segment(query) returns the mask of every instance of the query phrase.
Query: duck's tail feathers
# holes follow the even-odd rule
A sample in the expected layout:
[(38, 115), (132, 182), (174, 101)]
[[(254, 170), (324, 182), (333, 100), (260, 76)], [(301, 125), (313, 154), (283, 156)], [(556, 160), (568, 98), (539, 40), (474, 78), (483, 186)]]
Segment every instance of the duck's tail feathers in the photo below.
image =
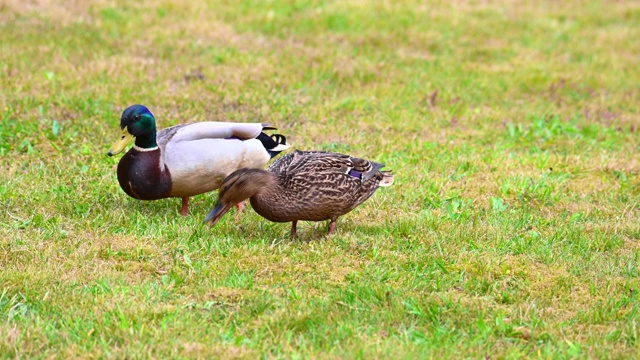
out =
[(375, 162), (371, 161), (370, 163), (371, 165), (371, 169), (370, 171), (375, 173), (376, 172), (386, 166), (385, 165), (385, 164)]
[(394, 182), (394, 176), (392, 173), (392, 171), (388, 170), (390, 171), (382, 171), (383, 179), (380, 181), (379, 186), (382, 187), (386, 187), (391, 186)]
[(351, 162), (353, 165), (353, 170), (373, 176), (379, 170), (385, 166), (384, 164), (374, 162), (366, 159), (353, 157), (349, 157)]
[(270, 136), (264, 133), (260, 133), (256, 138), (261, 141), (263, 145), (268, 152), (272, 158), (279, 154), (281, 152), (289, 148), (290, 146), (286, 144), (286, 136), (279, 134), (274, 134)]
[(358, 158), (351, 158), (354, 167), (353, 167), (352, 171), (355, 171), (361, 174), (362, 181), (366, 181), (372, 178), (377, 178), (379, 173), (381, 173), (380, 169), (382, 169), (385, 165), (380, 163)]
[(277, 128), (266, 123), (262, 123), (263, 130), (276, 130)]

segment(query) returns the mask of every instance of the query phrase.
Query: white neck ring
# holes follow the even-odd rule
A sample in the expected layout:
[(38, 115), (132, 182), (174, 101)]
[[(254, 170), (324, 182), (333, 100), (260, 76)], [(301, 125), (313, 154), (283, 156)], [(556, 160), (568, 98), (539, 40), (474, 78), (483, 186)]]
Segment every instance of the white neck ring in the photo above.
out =
[(137, 151), (142, 152), (148, 152), (153, 151), (158, 149), (158, 147), (157, 146), (150, 148), (143, 148), (139, 147), (134, 144), (133, 148)]

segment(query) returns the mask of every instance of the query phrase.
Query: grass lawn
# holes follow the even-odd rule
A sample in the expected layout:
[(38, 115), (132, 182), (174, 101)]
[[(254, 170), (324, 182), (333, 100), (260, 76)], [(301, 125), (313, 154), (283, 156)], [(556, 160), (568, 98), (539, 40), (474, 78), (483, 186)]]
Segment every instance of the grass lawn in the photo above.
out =
[[(0, 3), (0, 358), (8, 358), (431, 358), (458, 357), (620, 358), (640, 355), (640, 162), (640, 3), (636, 1), (362, 1), (219, 1), (215, 2), (6, 0)], [(141, 202), (128, 197), (118, 186), (115, 169), (119, 159), (105, 154), (118, 135), (120, 113), (135, 102), (149, 106), (161, 128), (185, 122), (211, 120), (265, 122), (275, 125), (296, 148), (339, 151), (385, 163), (395, 172), (396, 182), (338, 221), (337, 234), (325, 239), (326, 223), (301, 222), (297, 241), (289, 238), (290, 225), (267, 222), (249, 208), (236, 220), (232, 213), (211, 229), (201, 222), (216, 201), (216, 192), (193, 197), (189, 217), (179, 216), (180, 199)]]

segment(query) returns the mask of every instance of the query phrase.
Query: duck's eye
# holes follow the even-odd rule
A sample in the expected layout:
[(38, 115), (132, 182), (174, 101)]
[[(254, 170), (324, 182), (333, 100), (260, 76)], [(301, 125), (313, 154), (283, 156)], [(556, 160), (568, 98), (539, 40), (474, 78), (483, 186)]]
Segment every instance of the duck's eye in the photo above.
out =
[(141, 115), (136, 115), (134, 118), (136, 121), (141, 119)]

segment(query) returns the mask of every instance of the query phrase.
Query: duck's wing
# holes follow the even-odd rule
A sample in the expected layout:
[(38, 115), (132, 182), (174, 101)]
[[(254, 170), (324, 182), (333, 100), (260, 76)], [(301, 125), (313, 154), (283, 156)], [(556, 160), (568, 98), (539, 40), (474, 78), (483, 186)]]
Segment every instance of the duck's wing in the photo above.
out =
[(263, 129), (273, 129), (267, 125), (259, 123), (240, 123), (218, 122), (199, 122), (197, 123), (182, 124), (163, 129), (158, 133), (157, 138), (158, 143), (162, 146), (169, 142), (173, 142), (194, 141), (206, 139), (237, 139), (244, 140), (256, 138), (261, 133)]
[(291, 202), (295, 203), (299, 212), (310, 218), (317, 218), (324, 216), (334, 217), (347, 213), (364, 201), (373, 194), (385, 176), (380, 170), (383, 165), (347, 155), (336, 153), (317, 151), (297, 151), (291, 154), (287, 155), (272, 165), (270, 170), (277, 174), (279, 182), (289, 196)]
[(276, 174), (283, 174), (288, 167), (290, 165), (294, 158), (294, 153), (291, 153), (281, 157), (272, 163), (266, 170)]
[(361, 178), (355, 177), (350, 173), (353, 168), (353, 164), (348, 156), (329, 154), (316, 154), (312, 156), (296, 158), (289, 167), (285, 181), (281, 182), (283, 186), (297, 195), (298, 203), (303, 204), (306, 210), (315, 214), (321, 213), (328, 217), (339, 216), (349, 211), (358, 205), (361, 197), (365, 199), (361, 194), (364, 183)]
[(276, 174), (294, 173), (296, 169), (303, 167), (305, 162), (309, 160), (309, 157), (314, 155), (323, 156), (326, 154), (332, 154), (325, 151), (305, 151), (295, 150), (294, 152), (281, 157), (270, 165), (267, 170)]
[(348, 155), (323, 151), (301, 151), (297, 150), (292, 154), (288, 155), (280, 160), (278, 164), (274, 163), (274, 170), (278, 170), (293, 176), (298, 173), (335, 173), (346, 174), (361, 180), (366, 180), (374, 173), (379, 171), (384, 165), (364, 159), (352, 157)]
[(374, 162), (365, 159), (352, 157), (348, 155), (324, 151), (305, 151), (295, 150), (295, 152), (282, 157), (271, 165), (268, 170), (278, 175), (287, 182), (300, 184), (306, 182), (334, 182), (334, 184), (345, 182), (352, 182), (355, 187), (359, 186), (363, 183), (381, 174), (381, 169), (386, 165)]

